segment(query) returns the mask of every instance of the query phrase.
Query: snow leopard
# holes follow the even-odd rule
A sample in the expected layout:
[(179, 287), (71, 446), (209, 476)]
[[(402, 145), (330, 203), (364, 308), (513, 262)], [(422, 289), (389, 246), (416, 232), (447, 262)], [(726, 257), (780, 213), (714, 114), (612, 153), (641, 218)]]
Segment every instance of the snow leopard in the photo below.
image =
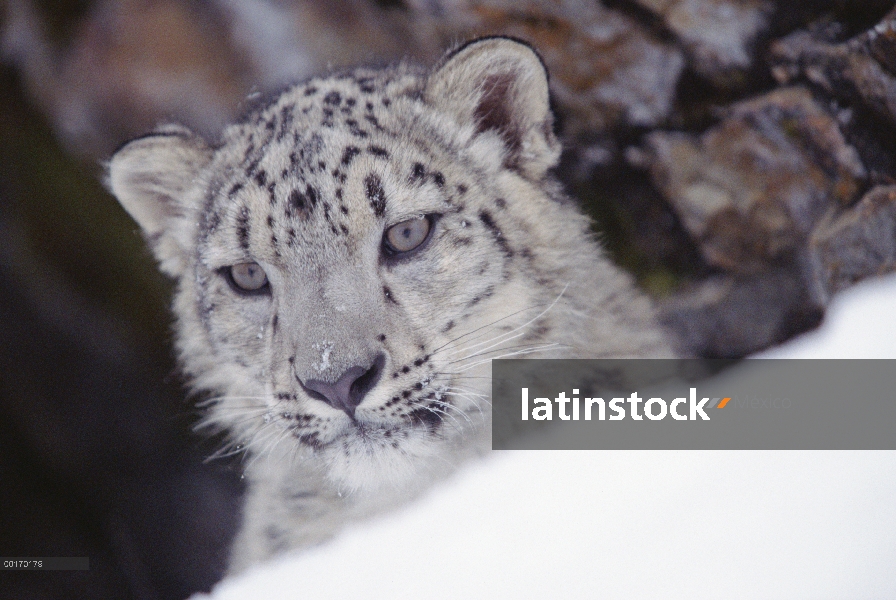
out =
[(661, 357), (675, 354), (648, 300), (602, 250), (581, 207), (565, 194), (554, 173), (562, 151), (550, 103), (548, 73), (537, 52), (524, 42), (504, 37), (481, 38), (451, 50), (430, 70), (409, 63), (336, 72), (295, 84), (254, 104), (213, 143), (179, 125), (167, 124), (122, 146), (108, 162), (108, 187), (140, 227), (163, 272), (176, 281), (173, 309), (180, 365), (193, 388), (206, 393), (207, 425), (227, 431), (233, 449), (243, 452), (247, 488), (242, 520), (229, 563), (235, 573), (288, 549), (308, 547), (328, 539), (346, 523), (407, 501), (491, 446), (490, 362), (502, 357)]

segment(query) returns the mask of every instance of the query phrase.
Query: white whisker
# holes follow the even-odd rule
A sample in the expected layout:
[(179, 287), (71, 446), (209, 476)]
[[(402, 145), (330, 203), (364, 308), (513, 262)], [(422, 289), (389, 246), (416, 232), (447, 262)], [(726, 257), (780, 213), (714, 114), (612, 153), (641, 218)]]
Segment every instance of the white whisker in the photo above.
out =
[[(513, 317), (517, 315), (531, 310), (535, 310), (544, 305), (536, 305), (519, 310), (506, 316), (479, 327), (471, 331), (454, 338), (441, 346), (433, 350), (429, 355), (435, 355), (447, 347), (466, 337), (482, 330), (490, 328), (500, 322)], [(487, 331), (480, 335), (485, 335), (489, 332)], [(477, 336), (475, 339), (482, 336)]]
[(460, 371), (468, 370), (482, 364), (488, 363), (494, 360), (533, 353), (542, 351), (562, 345), (560, 344), (547, 344), (542, 346), (519, 350), (494, 357), (480, 360), (471, 364), (461, 368)]
[[(455, 351), (455, 353), (466, 352), (478, 346), (489, 344), (496, 340), (508, 335), (513, 334), (529, 326), (548, 313), (559, 301), (570, 285), (567, 284), (550, 305), (537, 315), (528, 321), (509, 331), (482, 342), (464, 347)], [(524, 311), (518, 311), (517, 314)], [(514, 338), (519, 336), (513, 336)]]

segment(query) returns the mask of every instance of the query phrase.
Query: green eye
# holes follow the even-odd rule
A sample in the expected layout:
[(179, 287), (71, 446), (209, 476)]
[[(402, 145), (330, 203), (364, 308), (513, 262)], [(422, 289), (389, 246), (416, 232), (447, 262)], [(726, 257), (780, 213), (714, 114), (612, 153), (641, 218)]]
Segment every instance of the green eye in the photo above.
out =
[(242, 291), (249, 292), (253, 292), (260, 291), (268, 285), (268, 279), (262, 267), (254, 262), (247, 262), (234, 265), (229, 268), (229, 277), (234, 286)]
[(419, 247), (428, 239), (432, 224), (430, 217), (427, 216), (404, 221), (392, 226), (386, 230), (384, 238), (384, 244), (387, 250), (394, 254), (399, 254), (409, 252)]

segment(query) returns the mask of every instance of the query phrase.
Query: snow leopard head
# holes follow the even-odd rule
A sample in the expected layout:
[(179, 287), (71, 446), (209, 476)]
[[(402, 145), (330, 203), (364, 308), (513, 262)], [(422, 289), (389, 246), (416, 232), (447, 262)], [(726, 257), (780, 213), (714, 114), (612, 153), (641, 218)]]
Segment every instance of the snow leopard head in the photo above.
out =
[(229, 430), (235, 441), (258, 453), (275, 446), (319, 463), (324, 474), (341, 485), (362, 488), (400, 479), (424, 465), (433, 465), (446, 446), (462, 446), (488, 429), (489, 359), (553, 348), (556, 313), (548, 310), (576, 274), (569, 274), (570, 255), (592, 252), (587, 220), (563, 198), (548, 170), (558, 162), (560, 146), (553, 132), (546, 71), (535, 52), (525, 44), (506, 38), (485, 38), (451, 51), (430, 73), (405, 65), (380, 70), (359, 69), (303, 82), (257, 105), (212, 145), (181, 126), (168, 125), (126, 144), (110, 159), (108, 180), (111, 190), (142, 229), (164, 272), (178, 281), (174, 305), (180, 360), (196, 388), (212, 392), (210, 420)]

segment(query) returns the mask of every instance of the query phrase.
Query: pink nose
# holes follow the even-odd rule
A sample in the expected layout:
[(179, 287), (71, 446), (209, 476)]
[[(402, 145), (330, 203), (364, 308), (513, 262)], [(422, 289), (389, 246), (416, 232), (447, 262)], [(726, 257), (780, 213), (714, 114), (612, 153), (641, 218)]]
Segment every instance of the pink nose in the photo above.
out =
[(353, 418), (355, 409), (361, 403), (368, 392), (377, 384), (385, 364), (385, 355), (380, 353), (369, 367), (355, 366), (349, 368), (334, 382), (311, 379), (304, 381), (298, 380), (305, 392), (313, 398), (320, 400), (337, 409), (342, 410)]

